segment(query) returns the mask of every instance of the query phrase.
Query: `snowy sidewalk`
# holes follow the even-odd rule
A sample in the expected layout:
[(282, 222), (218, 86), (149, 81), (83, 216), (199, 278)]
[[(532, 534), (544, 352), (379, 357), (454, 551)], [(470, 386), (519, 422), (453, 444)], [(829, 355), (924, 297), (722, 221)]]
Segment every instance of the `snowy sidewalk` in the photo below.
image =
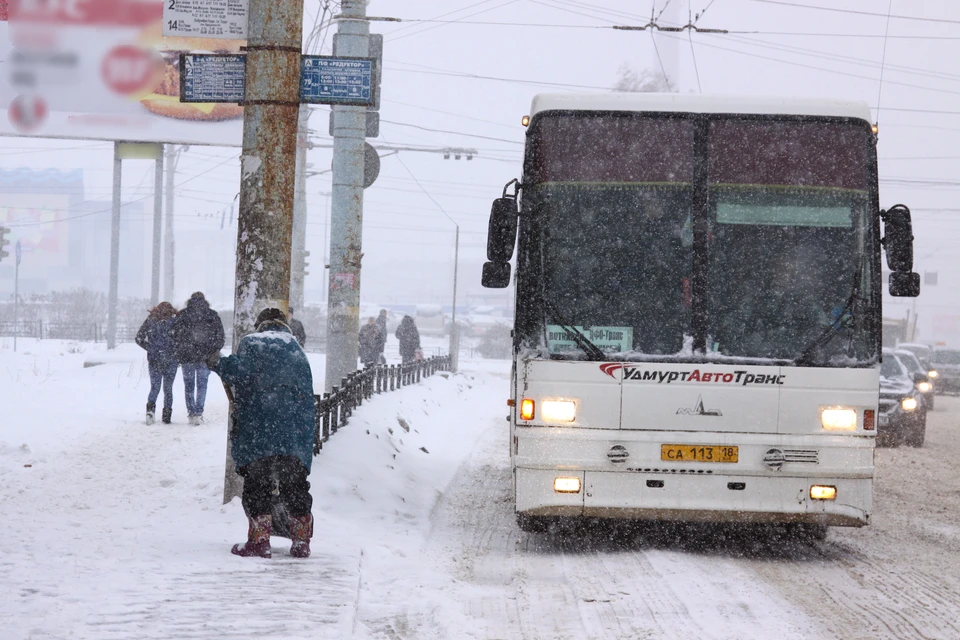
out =
[[(205, 426), (187, 426), (179, 379), (172, 425), (143, 426), (140, 417), (148, 385), (144, 362), (111, 362), (84, 370), (81, 362), (92, 354), (55, 353), (46, 344), (30, 355), (0, 351), (0, 371), (7, 379), (0, 392), (6, 423), (0, 434), (0, 506), (6, 535), (0, 538), (0, 623), (4, 639), (77, 638), (353, 638), (367, 635), (355, 618), (364, 554), (402, 554), (421, 547), (432, 507), (483, 427), (461, 420), (487, 402), (487, 387), (471, 392), (470, 376), (437, 377), (366, 403), (316, 458), (311, 478), (316, 526), (312, 558), (301, 562), (288, 557), (288, 540), (275, 538), (273, 560), (242, 559), (229, 554), (230, 545), (245, 538), (246, 522), (238, 499), (221, 506), (227, 399), (212, 375)], [(485, 374), (499, 399), (506, 396), (506, 379)]]

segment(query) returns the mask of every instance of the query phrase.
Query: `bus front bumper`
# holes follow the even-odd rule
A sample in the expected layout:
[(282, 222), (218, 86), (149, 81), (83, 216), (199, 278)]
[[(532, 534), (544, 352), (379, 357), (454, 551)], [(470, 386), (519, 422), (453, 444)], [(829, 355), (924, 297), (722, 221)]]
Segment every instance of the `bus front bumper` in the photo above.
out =
[[(525, 515), (693, 522), (796, 523), (860, 527), (869, 523), (872, 506), (872, 478), (804, 477), (745, 475), (698, 475), (516, 468), (516, 511)], [(582, 489), (577, 493), (561, 493), (554, 490), (555, 479), (560, 478), (580, 478)], [(811, 499), (812, 485), (836, 488), (836, 498), (832, 500)]]

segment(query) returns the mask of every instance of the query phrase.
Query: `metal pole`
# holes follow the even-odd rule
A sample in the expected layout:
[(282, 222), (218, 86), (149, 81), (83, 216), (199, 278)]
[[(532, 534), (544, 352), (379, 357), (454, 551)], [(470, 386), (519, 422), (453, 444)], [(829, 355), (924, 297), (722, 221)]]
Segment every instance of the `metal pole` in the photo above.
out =
[(301, 106), (298, 123), (297, 150), (296, 157), (295, 200), (293, 218), (293, 233), (290, 294), (291, 306), (302, 311), (304, 303), (306, 234), (307, 213), (306, 178), (306, 165), (307, 159), (308, 131), (310, 112), (309, 107)]
[(453, 285), (453, 300), (451, 320), (450, 352), (451, 372), (456, 373), (458, 366), (458, 362), (460, 335), (459, 328), (456, 323), (457, 293), (458, 262), (459, 242), (459, 225), (455, 223), (456, 227)]
[[(325, 390), (329, 392), (334, 385), (357, 368), (362, 248), (363, 185), (364, 179), (364, 148), (366, 128), (366, 107), (337, 105), (333, 109), (333, 125), (334, 143), (332, 185), (333, 193), (328, 284), (327, 351), (325, 377)], [(366, 19), (366, 0), (342, 0), (335, 55), (346, 57), (366, 57), (369, 53), (369, 23)]]
[(324, 305), (328, 303), (328, 276), (327, 272), (329, 243), (328, 242), (329, 220), (329, 212), (331, 192), (320, 192), (324, 199), (324, 215), (323, 262), (323, 275), (321, 279), (321, 299)]
[(163, 186), (163, 149), (166, 145), (161, 145), (161, 152), (155, 162), (154, 209), (152, 259), (151, 306), (156, 306), (159, 301), (162, 242)]
[(119, 152), (120, 143), (115, 141), (113, 172), (113, 191), (110, 264), (110, 275), (108, 299), (108, 312), (106, 341), (108, 349), (114, 349), (116, 345), (118, 293), (119, 255), (120, 234), (122, 161)]
[(19, 332), (19, 272), (20, 256), (19, 245), (15, 262), (15, 269), (14, 316), (14, 332), (13, 351), (17, 352), (17, 340)]
[(166, 184), (165, 189), (165, 217), (164, 250), (163, 262), (164, 276), (163, 296), (165, 300), (172, 302), (174, 297), (174, 261), (175, 249), (173, 216), (174, 212), (174, 191), (175, 171), (180, 151), (180, 147), (172, 145), (165, 145)]
[[(275, 307), (288, 312), (296, 168), (298, 119), (300, 107), (300, 90), (303, 0), (250, 0), (245, 78), (243, 149), (239, 206), (233, 342), (235, 352), (241, 338), (253, 330), (256, 316), (264, 308)], [(224, 503), (242, 493), (242, 480), (235, 474), (228, 437), (224, 489)]]

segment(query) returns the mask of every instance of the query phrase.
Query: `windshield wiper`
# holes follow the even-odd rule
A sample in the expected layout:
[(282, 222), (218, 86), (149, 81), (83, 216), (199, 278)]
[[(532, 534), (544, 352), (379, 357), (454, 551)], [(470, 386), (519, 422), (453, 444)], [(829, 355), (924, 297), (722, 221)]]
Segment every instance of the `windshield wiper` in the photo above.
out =
[(862, 270), (862, 261), (856, 271), (853, 289), (845, 305), (834, 321), (809, 345), (805, 348), (798, 357), (793, 360), (793, 365), (807, 364), (811, 363), (811, 355), (815, 349), (825, 346), (831, 342), (833, 338), (840, 334), (839, 328), (843, 325), (843, 321), (852, 308), (854, 304), (859, 298), (861, 290)]
[(542, 296), (542, 302), (545, 308), (549, 310), (561, 328), (568, 332), (579, 347), (589, 356), (596, 360), (605, 360), (606, 356), (602, 350), (592, 342), (581, 332), (573, 326), (569, 324), (551, 303), (547, 300), (545, 296)]

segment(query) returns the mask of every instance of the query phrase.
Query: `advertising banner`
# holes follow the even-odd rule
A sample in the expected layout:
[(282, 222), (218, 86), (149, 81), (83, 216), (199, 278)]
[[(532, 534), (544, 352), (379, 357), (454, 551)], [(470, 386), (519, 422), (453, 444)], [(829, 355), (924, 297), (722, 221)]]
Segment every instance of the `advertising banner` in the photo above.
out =
[(0, 0), (0, 135), (237, 146), (242, 144), (242, 107), (232, 103), (180, 103), (180, 53), (238, 53), (245, 41), (162, 35), (164, 3), (160, 0)]

